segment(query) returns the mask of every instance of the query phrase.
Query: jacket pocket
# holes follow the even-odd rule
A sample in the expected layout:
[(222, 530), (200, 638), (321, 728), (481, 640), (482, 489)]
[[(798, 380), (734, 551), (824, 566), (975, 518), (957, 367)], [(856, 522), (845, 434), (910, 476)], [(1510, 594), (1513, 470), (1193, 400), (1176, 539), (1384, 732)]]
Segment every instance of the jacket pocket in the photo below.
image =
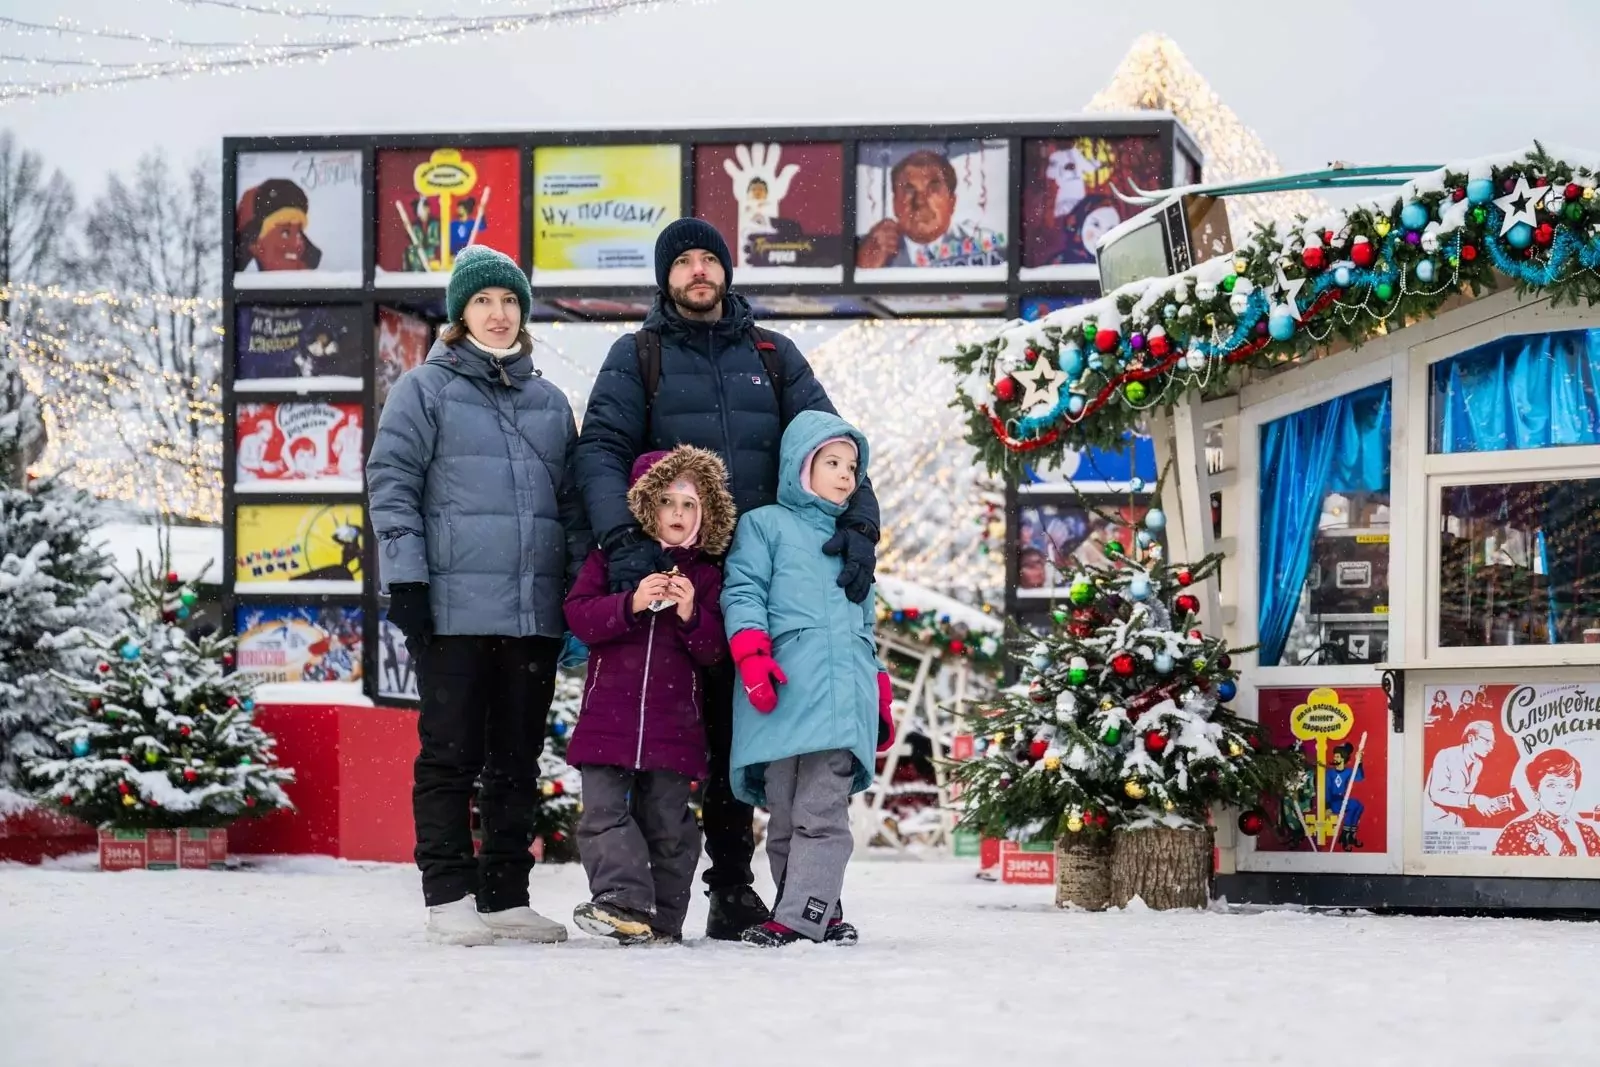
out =
[(453, 568), (453, 525), (451, 512), (447, 509), (425, 517), (426, 554), (431, 580), (450, 572)]

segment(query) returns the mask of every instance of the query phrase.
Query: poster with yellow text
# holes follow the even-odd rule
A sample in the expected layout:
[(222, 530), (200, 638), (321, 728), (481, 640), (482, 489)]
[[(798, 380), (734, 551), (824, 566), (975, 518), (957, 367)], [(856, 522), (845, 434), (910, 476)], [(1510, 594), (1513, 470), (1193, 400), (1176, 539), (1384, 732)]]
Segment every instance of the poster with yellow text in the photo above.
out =
[(364, 514), (360, 503), (294, 504), (241, 505), (236, 510), (235, 585), (244, 593), (352, 593), (361, 591)]
[(655, 239), (661, 230), (681, 213), (681, 147), (676, 145), (633, 145), (594, 147), (543, 146), (534, 150), (534, 285), (646, 285), (654, 283), (653, 256)]

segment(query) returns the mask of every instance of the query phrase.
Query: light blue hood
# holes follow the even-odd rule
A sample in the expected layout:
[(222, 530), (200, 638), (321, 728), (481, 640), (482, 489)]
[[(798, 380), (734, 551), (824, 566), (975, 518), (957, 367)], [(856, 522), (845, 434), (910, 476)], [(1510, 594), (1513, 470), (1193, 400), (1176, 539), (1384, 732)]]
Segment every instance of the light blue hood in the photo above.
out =
[(814, 452), (830, 439), (848, 437), (854, 441), (858, 452), (857, 486), (867, 477), (869, 458), (868, 442), (862, 433), (839, 416), (826, 412), (812, 410), (800, 412), (793, 418), (783, 434), (780, 451), (778, 500), (781, 505), (799, 513), (820, 511), (831, 527), (846, 509), (846, 505), (834, 504), (802, 488), (801, 475), (806, 463)]

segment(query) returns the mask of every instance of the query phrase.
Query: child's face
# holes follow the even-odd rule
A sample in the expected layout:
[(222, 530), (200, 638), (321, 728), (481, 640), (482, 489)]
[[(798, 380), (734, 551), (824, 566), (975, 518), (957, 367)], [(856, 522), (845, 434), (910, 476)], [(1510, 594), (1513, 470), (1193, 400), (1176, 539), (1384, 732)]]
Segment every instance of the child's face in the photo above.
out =
[(813, 492), (827, 501), (841, 505), (846, 503), (855, 490), (857, 463), (855, 451), (847, 442), (836, 441), (828, 444), (820, 450), (813, 459), (810, 480)]
[(693, 495), (669, 490), (662, 494), (658, 507), (657, 515), (660, 540), (669, 546), (680, 546), (690, 538), (698, 527), (699, 504)]

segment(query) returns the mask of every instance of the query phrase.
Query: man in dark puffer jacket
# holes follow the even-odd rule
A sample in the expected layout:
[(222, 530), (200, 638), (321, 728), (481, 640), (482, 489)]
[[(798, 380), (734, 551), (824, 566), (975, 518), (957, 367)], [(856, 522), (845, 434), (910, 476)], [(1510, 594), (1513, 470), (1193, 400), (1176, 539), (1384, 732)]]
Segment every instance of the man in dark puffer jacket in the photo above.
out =
[[(756, 329), (749, 303), (730, 291), (732, 260), (722, 236), (703, 220), (679, 219), (661, 233), (654, 253), (659, 294), (643, 329), (660, 338), (659, 375), (654, 397), (649, 397), (636, 335), (623, 336), (612, 346), (592, 389), (574, 461), (592, 527), (609, 560), (608, 577), (613, 591), (632, 590), (647, 575), (672, 568), (659, 544), (643, 534), (627, 505), (628, 475), (638, 454), (690, 444), (717, 452), (728, 467), (730, 488), (739, 513), (776, 502), (780, 443), (785, 426), (801, 410), (836, 411), (806, 360), (788, 337)], [(706, 725), (711, 770), (702, 795), (706, 847), (712, 862), (704, 877), (712, 897), (707, 937), (736, 941), (744, 929), (768, 920), (768, 911), (752, 888), (752, 809), (733, 798), (728, 779), (734, 674), (727, 659), (706, 672)], [(873, 582), (879, 526), (878, 503), (869, 483), (862, 485), (824, 550), (840, 558), (839, 584), (854, 601), (864, 601)]]

